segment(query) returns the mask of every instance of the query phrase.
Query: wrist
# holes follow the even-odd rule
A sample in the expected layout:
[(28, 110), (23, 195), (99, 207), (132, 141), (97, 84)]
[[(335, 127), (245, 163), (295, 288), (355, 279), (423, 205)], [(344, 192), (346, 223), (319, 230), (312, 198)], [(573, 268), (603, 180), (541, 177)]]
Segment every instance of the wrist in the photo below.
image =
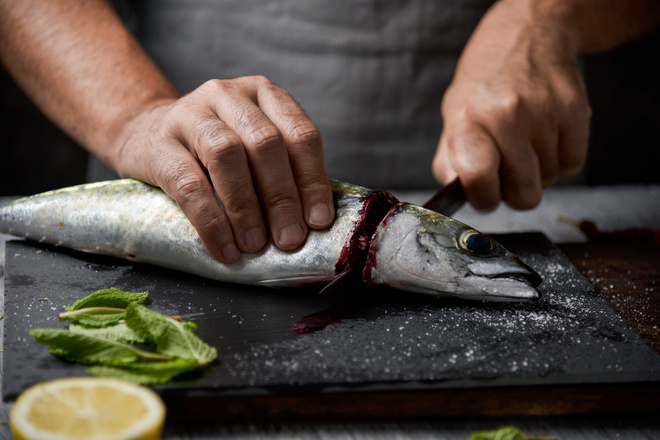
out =
[[(519, 3), (529, 3), (531, 21), (540, 31), (547, 32), (549, 37), (557, 39), (574, 57), (612, 50), (660, 27), (660, 3), (656, 0), (629, 0), (621, 1), (599, 0), (526, 0)], [(518, 3), (517, 0), (503, 0), (509, 3)]]
[(104, 140), (91, 149), (97, 157), (121, 176), (126, 174), (125, 168), (122, 164), (133, 159), (127, 158), (129, 148), (131, 144), (139, 143), (139, 135), (158, 129), (153, 125), (157, 125), (157, 118), (156, 113), (165, 106), (175, 101), (176, 97), (170, 98), (162, 98), (151, 101), (130, 112), (119, 115), (107, 130)]

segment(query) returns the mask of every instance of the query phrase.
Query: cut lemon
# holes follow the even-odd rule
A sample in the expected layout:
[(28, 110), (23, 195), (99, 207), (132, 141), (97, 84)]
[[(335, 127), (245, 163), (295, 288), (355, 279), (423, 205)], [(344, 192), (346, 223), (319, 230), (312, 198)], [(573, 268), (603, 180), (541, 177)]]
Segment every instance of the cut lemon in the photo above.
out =
[(79, 378), (59, 379), (33, 386), (20, 395), (15, 403), (10, 415), (11, 430), (16, 440), (93, 439), (158, 439), (162, 432), (166, 411), (165, 406), (159, 396), (151, 389), (115, 379), (83, 377)]

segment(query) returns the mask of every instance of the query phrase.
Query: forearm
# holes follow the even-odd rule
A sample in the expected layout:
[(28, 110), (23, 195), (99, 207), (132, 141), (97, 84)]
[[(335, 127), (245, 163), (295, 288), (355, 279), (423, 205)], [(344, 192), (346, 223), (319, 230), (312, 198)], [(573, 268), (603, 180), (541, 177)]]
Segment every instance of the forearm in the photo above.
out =
[(163, 100), (176, 98), (180, 95), (149, 58), (118, 18), (110, 6), (99, 0), (60, 0), (56, 2), (36, 0), (0, 0), (0, 58), (17, 83), (50, 118), (82, 145), (111, 165), (121, 146), (124, 126), (133, 116)]
[(500, 16), (502, 20), (512, 20), (512, 12), (528, 24), (534, 27), (536, 31), (556, 40), (561, 40), (575, 56), (587, 55), (607, 51), (623, 45), (660, 27), (660, 3), (656, 0), (534, 0), (530, 1), (512, 0), (500, 0), (490, 12), (497, 12), (498, 7), (504, 6), (505, 13)]

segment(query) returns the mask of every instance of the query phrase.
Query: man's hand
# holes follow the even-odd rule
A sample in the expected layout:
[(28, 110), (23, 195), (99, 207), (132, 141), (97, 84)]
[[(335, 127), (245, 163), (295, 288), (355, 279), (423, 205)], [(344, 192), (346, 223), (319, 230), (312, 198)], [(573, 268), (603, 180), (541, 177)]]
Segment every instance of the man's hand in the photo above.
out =
[(335, 217), (331, 190), (324, 164), (321, 137), (316, 127), (289, 94), (263, 77), (249, 77), (230, 80), (211, 80), (183, 98), (122, 24), (110, 6), (103, 0), (61, 0), (56, 2), (0, 0), (0, 59), (14, 78), (45, 113), (71, 136), (123, 176), (136, 178), (161, 187), (178, 203), (197, 231), (210, 253), (221, 262), (234, 262), (241, 252), (256, 252), (265, 245), (269, 230), (275, 245), (285, 250), (295, 249), (304, 243), (309, 228), (318, 229), (328, 227)]
[(543, 27), (526, 3), (517, 1), (498, 3), (483, 19), (463, 52), (453, 80), (443, 100), (442, 109), (444, 128), (433, 164), (433, 171), (438, 180), (446, 183), (458, 175), (471, 205), (480, 210), (492, 210), (502, 200), (515, 209), (531, 209), (540, 203), (543, 189), (553, 184), (559, 176), (573, 176), (581, 170), (586, 158), (591, 111), (587, 99), (585, 87), (577, 65), (574, 47), (568, 44), (562, 29)]
[(309, 228), (318, 229), (328, 227), (334, 219), (334, 209), (329, 182), (324, 166), (322, 142), (318, 129), (288, 93), (263, 77), (247, 77), (231, 80), (211, 80), (180, 99), (164, 103), (135, 117), (125, 128), (118, 154), (111, 161), (120, 174), (137, 178), (161, 187), (175, 199), (197, 230), (205, 245), (214, 257), (223, 262), (235, 261), (241, 252), (257, 252), (265, 245), (269, 229), (276, 245), (283, 250), (294, 250), (304, 242)]

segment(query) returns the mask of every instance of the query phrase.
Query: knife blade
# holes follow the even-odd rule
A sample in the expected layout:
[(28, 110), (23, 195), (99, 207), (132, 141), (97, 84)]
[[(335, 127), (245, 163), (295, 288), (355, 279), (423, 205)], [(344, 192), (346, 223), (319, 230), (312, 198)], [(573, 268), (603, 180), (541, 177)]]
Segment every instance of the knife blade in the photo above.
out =
[(446, 216), (452, 216), (467, 200), (460, 180), (456, 178), (448, 184), (444, 186), (433, 195), (422, 207), (429, 209)]

